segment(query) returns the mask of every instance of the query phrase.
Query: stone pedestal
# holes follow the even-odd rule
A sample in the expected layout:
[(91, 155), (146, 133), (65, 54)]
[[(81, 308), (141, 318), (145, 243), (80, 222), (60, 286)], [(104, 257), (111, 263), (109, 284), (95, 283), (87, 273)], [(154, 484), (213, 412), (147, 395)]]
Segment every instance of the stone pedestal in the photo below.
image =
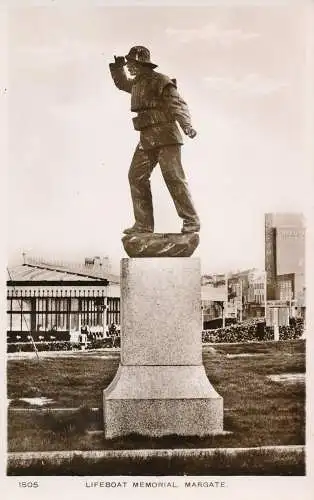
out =
[(153, 436), (161, 436), (169, 434), (203, 436), (223, 432), (223, 401), (211, 385), (206, 375), (202, 362), (201, 333), (201, 307), (200, 266), (199, 258), (145, 258), (121, 259), (121, 362), (114, 380), (104, 391), (104, 416), (105, 434), (107, 438), (134, 433)]

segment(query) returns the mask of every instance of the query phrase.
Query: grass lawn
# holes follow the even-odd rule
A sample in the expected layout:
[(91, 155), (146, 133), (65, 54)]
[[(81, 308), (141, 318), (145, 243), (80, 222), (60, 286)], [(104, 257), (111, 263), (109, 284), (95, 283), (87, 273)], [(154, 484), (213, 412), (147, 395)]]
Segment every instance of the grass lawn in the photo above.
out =
[[(224, 401), (224, 429), (233, 433), (228, 435), (202, 438), (169, 436), (154, 439), (143, 436), (131, 436), (106, 440), (102, 433), (89, 433), (88, 430), (102, 429), (102, 411), (96, 412), (90, 408), (102, 408), (102, 391), (113, 379), (119, 364), (119, 353), (101, 359), (92, 353), (60, 358), (44, 358), (39, 362), (35, 359), (9, 360), (7, 366), (8, 376), (7, 380), (8, 398), (12, 400), (11, 406), (22, 408), (23, 404), (18, 398), (45, 397), (55, 400), (48, 408), (81, 408), (73, 412), (51, 412), (44, 410), (29, 412), (8, 411), (8, 451), (30, 451), (155, 448), (247, 447), (252, 446), (305, 444), (305, 387), (303, 382), (289, 383), (280, 383), (269, 380), (267, 374), (305, 373), (305, 343), (302, 339), (294, 341), (203, 346), (204, 365), (209, 379)], [(244, 353), (256, 354), (251, 357), (228, 357), (227, 354), (240, 354)], [(286, 461), (291, 469), (291, 456)]]

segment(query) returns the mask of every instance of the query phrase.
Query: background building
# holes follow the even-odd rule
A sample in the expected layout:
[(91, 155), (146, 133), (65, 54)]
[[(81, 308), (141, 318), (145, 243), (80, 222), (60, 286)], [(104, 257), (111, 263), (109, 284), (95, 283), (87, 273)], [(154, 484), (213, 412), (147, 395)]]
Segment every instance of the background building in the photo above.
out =
[(7, 292), (7, 333), (9, 342), (26, 341), (31, 333), (34, 341), (49, 340), (68, 340), (70, 332), (79, 332), (83, 326), (87, 327), (88, 331), (96, 337), (104, 337), (111, 323), (120, 324), (120, 290), (119, 277), (108, 273), (108, 259), (94, 258), (86, 258), (84, 264), (57, 262), (49, 262), (36, 258), (27, 259), (24, 255), (24, 264), (8, 269)]
[(292, 306), (298, 309), (305, 307), (305, 231), (303, 215), (295, 213), (267, 213), (265, 216), (265, 269), (267, 273), (267, 300), (289, 301)]
[(210, 275), (203, 275), (201, 278), (201, 286), (202, 318), (203, 328), (206, 329), (212, 327), (222, 326), (225, 321), (225, 315), (228, 302), (227, 282), (227, 278), (225, 274), (212, 274)]
[(221, 326), (222, 321), (215, 321), (222, 318), (226, 324), (232, 322), (240, 322), (252, 318), (259, 318), (265, 316), (266, 287), (266, 271), (254, 268), (227, 274), (206, 275), (202, 276), (202, 304), (204, 329), (217, 325)]
[(230, 310), (232, 305), (234, 310), (233, 313), (239, 322), (246, 319), (263, 317), (265, 314), (266, 288), (266, 271), (254, 268), (228, 274), (228, 302)]

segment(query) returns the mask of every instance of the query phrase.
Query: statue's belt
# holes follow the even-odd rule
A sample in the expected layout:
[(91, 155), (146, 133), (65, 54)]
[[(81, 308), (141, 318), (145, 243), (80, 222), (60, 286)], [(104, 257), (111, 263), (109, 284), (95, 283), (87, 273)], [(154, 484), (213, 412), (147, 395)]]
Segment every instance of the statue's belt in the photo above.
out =
[(139, 111), (137, 116), (132, 119), (134, 127), (134, 129), (139, 131), (152, 126), (175, 121), (170, 113), (162, 110), (154, 109)]

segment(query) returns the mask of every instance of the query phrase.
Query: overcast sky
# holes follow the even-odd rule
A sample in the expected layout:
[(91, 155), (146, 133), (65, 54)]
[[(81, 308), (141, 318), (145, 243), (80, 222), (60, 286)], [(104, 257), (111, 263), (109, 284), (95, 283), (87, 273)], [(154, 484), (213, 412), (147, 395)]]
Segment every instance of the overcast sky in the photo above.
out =
[[(306, 15), (301, 7), (268, 7), (146, 8), (94, 8), (84, 9), (32, 8), (12, 11), (10, 21), (9, 86), (9, 253), (10, 263), (18, 262), (23, 250), (34, 256), (72, 260), (82, 259), (86, 255), (108, 255), (116, 271), (120, 259), (125, 256), (121, 241), (123, 229), (133, 224), (127, 172), (139, 136), (132, 128), (129, 95), (118, 91), (112, 83), (108, 68), (113, 56), (126, 54), (131, 46), (139, 44), (148, 46), (159, 71), (177, 79), (179, 91), (188, 103), (198, 136), (193, 140), (186, 139), (182, 152), (183, 163), (193, 197), (202, 222), (201, 243), (194, 256), (201, 257), (203, 273), (264, 266), (264, 213), (275, 211), (306, 211), (311, 185), (304, 161), (305, 135)], [(151, 178), (157, 232), (180, 232), (181, 224), (157, 166)]]

